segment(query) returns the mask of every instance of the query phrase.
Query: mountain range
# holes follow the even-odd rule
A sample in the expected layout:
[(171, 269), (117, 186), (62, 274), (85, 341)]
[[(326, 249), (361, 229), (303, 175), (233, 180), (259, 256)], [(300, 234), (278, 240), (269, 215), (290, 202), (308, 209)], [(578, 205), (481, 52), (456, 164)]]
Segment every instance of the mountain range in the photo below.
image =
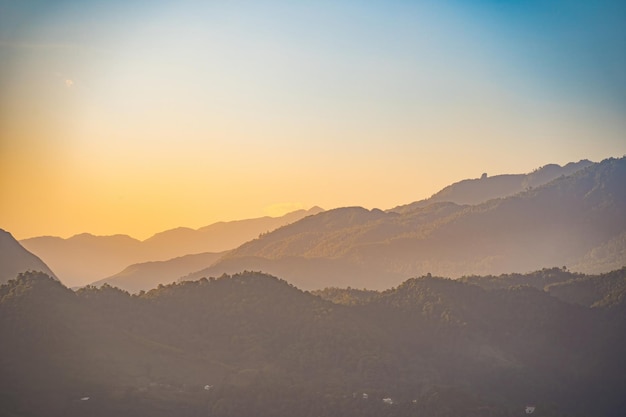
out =
[(572, 162), (562, 166), (555, 164), (549, 164), (536, 169), (532, 172), (527, 174), (508, 174), (489, 176), (485, 172), (479, 179), (466, 179), (450, 185), (444, 188), (429, 198), (393, 208), (389, 211), (400, 213), (408, 212), (420, 207), (424, 207), (433, 203), (450, 202), (460, 205), (476, 205), (492, 199), (507, 197), (545, 184), (561, 176), (568, 176), (594, 163), (588, 160), (582, 160), (578, 162)]
[(142, 242), (127, 235), (95, 236), (87, 233), (76, 235), (66, 239), (50, 236), (45, 236), (26, 239), (19, 241), (25, 248), (45, 260), (65, 284), (71, 287), (85, 285), (117, 274), (130, 265), (143, 262), (167, 260), (191, 254), (226, 251), (275, 228), (291, 223), (302, 218), (323, 211), (318, 207), (314, 207), (309, 210), (298, 210), (279, 217), (265, 217), (235, 221), (215, 223), (199, 229), (178, 228), (158, 233)]
[[(626, 157), (594, 163), (583, 161), (563, 167), (547, 166), (527, 175), (487, 177), (455, 183), (428, 199), (387, 210), (347, 207), (326, 211), (316, 208), (274, 219), (266, 218), (218, 224), (197, 230), (173, 229), (142, 242), (123, 235), (100, 237), (85, 234), (66, 239), (46, 237), (25, 240), (25, 249), (7, 232), (0, 232), (0, 416), (139, 416), (380, 417), (516, 417), (530, 413), (538, 417), (618, 417), (626, 407), (626, 366), (623, 360), (626, 337)], [(35, 247), (44, 250), (70, 278), (59, 281), (40, 258), (26, 250)], [(67, 288), (95, 276), (102, 279), (76, 290)], [(217, 238), (232, 230), (232, 240)]]
[(231, 251), (210, 267), (189, 275), (185, 279), (194, 279), (247, 270), (259, 270), (278, 275), (304, 289), (314, 289), (332, 285), (384, 289), (396, 285), (407, 277), (429, 273), (453, 277), (475, 274), (483, 275), (533, 271), (544, 267), (566, 265), (577, 270), (595, 273), (625, 266), (626, 200), (626, 158), (605, 160), (585, 167), (568, 176), (563, 175), (543, 185), (506, 197), (493, 199), (476, 205), (461, 205), (451, 202), (436, 202), (425, 206), (417, 205), (397, 211), (368, 210), (360, 207), (339, 208), (308, 217), (250, 241)]
[[(280, 218), (264, 218), (218, 223), (196, 230), (181, 227), (160, 233), (144, 241), (139, 241), (123, 235), (109, 236), (78, 235), (68, 239), (41, 237), (21, 241), (23, 245), (46, 261), (67, 285), (101, 285), (106, 282), (132, 292), (147, 290), (179, 278), (191, 280), (249, 270), (263, 271), (279, 276), (305, 289), (318, 289), (331, 286), (346, 286), (384, 289), (398, 284), (408, 277), (431, 273), (454, 277), (476, 274), (488, 275), (536, 270), (545, 267), (566, 265), (573, 271), (597, 273), (618, 269), (626, 264), (626, 229), (622, 213), (626, 211), (624, 192), (624, 158), (595, 163), (585, 160), (563, 166), (552, 164), (539, 168), (528, 174), (498, 175), (460, 181), (445, 188), (428, 199), (386, 210), (345, 207), (324, 212), (316, 207), (291, 213)], [(185, 255), (201, 253), (206, 255), (190, 257)]]

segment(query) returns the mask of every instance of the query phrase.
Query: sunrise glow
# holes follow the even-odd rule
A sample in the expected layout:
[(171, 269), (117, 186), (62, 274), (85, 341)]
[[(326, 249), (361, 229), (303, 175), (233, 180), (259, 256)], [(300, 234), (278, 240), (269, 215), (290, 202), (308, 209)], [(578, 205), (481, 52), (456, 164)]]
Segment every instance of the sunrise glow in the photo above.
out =
[(452, 182), (488, 174), (526, 172), (543, 165), (626, 154), (625, 82), (626, 66), (624, 8), (611, 2), (560, 2), (560, 12), (541, 2), (498, 2), (426, 2), (413, 5), (406, 2), (149, 2), (69, 2), (39, 7), (24, 1), (3, 6), (0, 21), (0, 224), (19, 238), (46, 235), (70, 236), (82, 232), (105, 234), (124, 233), (141, 239), (176, 226), (200, 227), (218, 221), (282, 214), (296, 208), (358, 206), (385, 209), (427, 197)]

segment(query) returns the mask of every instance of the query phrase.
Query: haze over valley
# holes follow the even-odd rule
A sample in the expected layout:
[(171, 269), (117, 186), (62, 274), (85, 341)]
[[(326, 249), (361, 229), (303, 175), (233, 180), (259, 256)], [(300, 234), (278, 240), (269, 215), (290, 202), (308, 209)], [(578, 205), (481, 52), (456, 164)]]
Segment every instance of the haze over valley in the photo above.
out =
[(149, 261), (163, 261), (187, 255), (209, 252), (224, 252), (262, 234), (322, 210), (316, 207), (309, 210), (298, 210), (279, 217), (266, 217), (238, 221), (220, 222), (195, 230), (183, 227), (160, 232), (142, 242), (127, 235), (97, 236), (85, 233), (65, 239), (58, 237), (46, 236), (22, 240), (21, 244), (27, 249), (42, 256), (50, 262), (53, 269), (64, 277), (64, 282), (69, 286), (78, 286), (85, 285), (118, 273), (132, 264)]
[[(456, 182), (427, 199), (383, 211), (352, 207), (335, 209), (324, 212), (318, 208), (296, 211), (277, 218), (264, 218), (218, 223), (196, 230), (181, 228), (160, 233), (142, 242), (127, 236), (96, 236), (85, 234), (66, 239), (51, 237), (30, 238), (19, 243), (47, 262), (68, 286), (101, 285), (106, 282), (128, 291), (148, 290), (180, 279), (196, 279), (247, 270), (264, 271), (284, 278), (303, 289), (319, 289), (329, 286), (349, 286), (382, 290), (396, 285), (408, 277), (432, 273), (455, 278), (463, 275), (526, 272), (553, 265), (568, 265), (574, 272), (599, 273), (621, 268), (624, 257), (624, 235), (626, 231), (622, 214), (626, 210), (622, 184), (626, 179), (623, 158), (595, 163), (582, 161), (564, 166), (548, 165), (525, 175), (500, 175)], [(477, 204), (463, 204), (471, 194)]]

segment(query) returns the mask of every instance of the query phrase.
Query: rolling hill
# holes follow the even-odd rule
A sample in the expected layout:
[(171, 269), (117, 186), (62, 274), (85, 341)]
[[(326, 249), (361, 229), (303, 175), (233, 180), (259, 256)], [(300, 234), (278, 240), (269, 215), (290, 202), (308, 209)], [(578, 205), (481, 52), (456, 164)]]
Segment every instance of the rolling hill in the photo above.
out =
[(523, 414), (526, 404), (536, 405), (536, 416), (620, 416), (626, 404), (623, 395), (626, 384), (623, 352), (626, 346), (623, 330), (626, 318), (615, 305), (592, 307), (564, 302), (537, 288), (513, 286), (488, 290), (469, 283), (430, 276), (410, 279), (393, 289), (369, 294), (353, 306), (332, 303), (266, 274), (250, 272), (164, 286), (135, 297), (111, 287), (81, 289), (75, 292), (40, 273), (26, 273), (0, 287), (0, 414), (26, 416), (172, 416), (398, 416), (477, 416), (512, 417)]

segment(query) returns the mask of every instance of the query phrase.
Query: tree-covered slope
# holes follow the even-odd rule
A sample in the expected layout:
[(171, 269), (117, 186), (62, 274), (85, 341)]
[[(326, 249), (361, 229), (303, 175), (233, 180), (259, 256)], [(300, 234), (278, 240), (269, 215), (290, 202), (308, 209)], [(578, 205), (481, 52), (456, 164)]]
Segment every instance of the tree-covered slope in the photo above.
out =
[(428, 276), (409, 280), (396, 288), (368, 296), (353, 305), (335, 304), (263, 273), (247, 273), (168, 285), (134, 296), (112, 287), (89, 287), (73, 292), (41, 274), (27, 273), (0, 287), (0, 330), (4, 337), (0, 349), (0, 415), (37, 416), (119, 415), (242, 416), (436, 416), (467, 415), (518, 416), (529, 403), (537, 406), (537, 415), (619, 416), (625, 404), (622, 396), (626, 372), (621, 357), (626, 345), (620, 313), (614, 309), (565, 303), (531, 286), (487, 290), (473, 284)]

